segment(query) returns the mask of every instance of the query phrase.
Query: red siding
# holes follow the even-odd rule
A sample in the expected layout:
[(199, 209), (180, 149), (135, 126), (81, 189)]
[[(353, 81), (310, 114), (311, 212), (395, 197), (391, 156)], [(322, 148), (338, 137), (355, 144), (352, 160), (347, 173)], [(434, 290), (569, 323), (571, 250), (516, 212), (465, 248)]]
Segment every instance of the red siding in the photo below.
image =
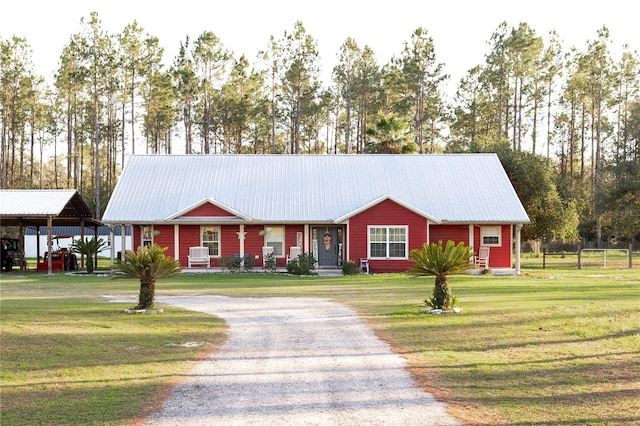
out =
[(161, 247), (169, 247), (165, 253), (168, 256), (173, 257), (175, 253), (174, 249), (175, 245), (174, 236), (174, 229), (173, 225), (156, 225), (153, 227), (154, 233), (153, 239), (154, 243)]
[(132, 239), (132, 250), (136, 251), (138, 247), (141, 246), (141, 236), (142, 232), (140, 226), (137, 225), (132, 227), (133, 232)]
[[(264, 236), (259, 235), (259, 232), (265, 228), (261, 225), (259, 226), (245, 226), (244, 231), (246, 232), (244, 246), (244, 253), (251, 256), (255, 267), (262, 267), (263, 263), (262, 254), (262, 248), (264, 244)], [(189, 247), (200, 245), (200, 225), (180, 225), (179, 245), (180, 259), (181, 264), (186, 267), (188, 264), (188, 259)], [(237, 224), (230, 226), (220, 226), (221, 232), (221, 256), (226, 257), (232, 257), (236, 254), (240, 254), (240, 241), (237, 233), (241, 230)], [(294, 246), (297, 241), (297, 232), (304, 232), (304, 225), (292, 225), (285, 227), (285, 255), (287, 254), (290, 246)], [(279, 267), (285, 267), (286, 258), (283, 257), (276, 260)], [(215, 267), (219, 266), (219, 258), (211, 258), (211, 266)], [(167, 253), (173, 256), (173, 239)]]
[(221, 208), (210, 203), (206, 203), (201, 205), (186, 213), (181, 216), (188, 217), (192, 216), (199, 217), (224, 217), (235, 216), (235, 215)]
[[(427, 219), (390, 200), (386, 200), (353, 217), (349, 221), (349, 258), (359, 263), (359, 258), (366, 258), (368, 251), (367, 245), (368, 235), (367, 225), (391, 225), (408, 226), (408, 240), (409, 250), (421, 247), (427, 239)], [(408, 258), (407, 260), (370, 260), (370, 266), (371, 272), (404, 272), (414, 263)]]
[(469, 226), (465, 225), (430, 225), (429, 230), (429, 242), (431, 243), (441, 241), (445, 243), (450, 240), (454, 241), (455, 243), (464, 242), (468, 247), (469, 243)]
[(238, 237), (239, 227), (237, 224), (232, 226), (221, 226), (220, 229), (221, 233), (220, 237), (221, 249), (221, 256), (230, 258), (237, 254), (239, 255), (240, 251), (240, 241)]
[[(259, 231), (264, 230), (264, 226), (245, 226), (245, 233), (246, 231), (245, 240), (245, 254), (249, 254), (253, 259), (254, 267), (263, 267), (262, 248), (264, 244), (264, 236), (259, 235)], [(259, 257), (256, 259), (256, 255)]]
[(189, 247), (200, 246), (201, 242), (200, 237), (200, 225), (180, 225), (179, 232), (180, 232), (179, 239), (179, 252), (180, 262), (183, 267), (188, 266), (188, 261)]
[[(284, 252), (285, 258), (279, 260), (277, 265), (284, 267), (286, 266), (286, 257), (290, 251), (290, 247), (297, 245), (297, 233), (305, 231), (303, 225), (290, 225), (285, 227), (285, 239)], [(303, 245), (304, 243), (304, 233), (303, 235)]]
[[(500, 247), (490, 247), (489, 263), (489, 267), (500, 268), (508, 268), (512, 267), (511, 233), (511, 225), (501, 225), (501, 245)], [(474, 228), (474, 240), (476, 243), (474, 249), (477, 255), (477, 247), (481, 246), (480, 231), (480, 226), (476, 225)], [(489, 224), (481, 226), (500, 226), (500, 225), (492, 225)]]

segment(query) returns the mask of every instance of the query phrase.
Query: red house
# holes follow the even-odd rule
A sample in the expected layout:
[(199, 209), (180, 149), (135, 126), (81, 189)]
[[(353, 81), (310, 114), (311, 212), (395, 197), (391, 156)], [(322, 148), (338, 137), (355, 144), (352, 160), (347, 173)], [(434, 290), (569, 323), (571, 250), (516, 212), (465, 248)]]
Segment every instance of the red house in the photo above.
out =
[(476, 253), (480, 247), (489, 247), (488, 267), (512, 269), (515, 246), (515, 270), (519, 271), (519, 237), (521, 228), (529, 219), (497, 156), (493, 154), (457, 154), (451, 155), (139, 155), (129, 157), (101, 221), (111, 225), (133, 225), (134, 246), (155, 243), (168, 248), (167, 254), (179, 260), (184, 267), (188, 267), (190, 247), (206, 247), (205, 254), (209, 267), (218, 267), (222, 257), (250, 256), (260, 268), (266, 252), (273, 251), (279, 267), (285, 267), (288, 256), (313, 252), (318, 268), (339, 268), (345, 260), (368, 259), (371, 272), (404, 272), (411, 266), (410, 251), (428, 242), (453, 240), (473, 247)]

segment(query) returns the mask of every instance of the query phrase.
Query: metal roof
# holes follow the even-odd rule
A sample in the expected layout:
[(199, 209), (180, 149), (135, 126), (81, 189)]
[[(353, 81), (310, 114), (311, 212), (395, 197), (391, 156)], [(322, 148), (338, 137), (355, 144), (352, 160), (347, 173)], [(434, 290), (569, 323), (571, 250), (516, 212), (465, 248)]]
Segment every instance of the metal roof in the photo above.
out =
[[(67, 235), (78, 236), (82, 234), (82, 228), (79, 226), (66, 225), (68, 226), (52, 226), (52, 235)], [(96, 231), (98, 235), (110, 235), (111, 231), (109, 227), (105, 225), (96, 228), (88, 227), (84, 227), (84, 234), (87, 236), (92, 236)], [(24, 235), (37, 235), (37, 228), (40, 228), (40, 232), (43, 236), (47, 234), (47, 226), (41, 226), (37, 227), (29, 226), (24, 229)], [(115, 236), (122, 236), (122, 226), (115, 226), (113, 230)], [(126, 236), (130, 236), (132, 234), (132, 230), (131, 226), (126, 226), (124, 231)]]
[(4, 226), (21, 225), (39, 225), (46, 224), (46, 217), (52, 217), (55, 223), (61, 225), (66, 224), (73, 225), (80, 224), (81, 218), (86, 225), (97, 225), (101, 223), (94, 219), (90, 210), (82, 198), (75, 189), (67, 190), (0, 190), (0, 223)]
[(528, 223), (529, 219), (496, 154), (390, 155), (359, 155), (133, 155), (128, 158), (102, 219), (103, 223), (149, 223), (178, 222), (183, 219), (178, 214), (189, 210), (207, 201), (236, 213), (244, 222), (265, 223), (332, 223), (345, 220), (362, 210), (386, 199), (390, 199), (436, 222), (469, 223)]

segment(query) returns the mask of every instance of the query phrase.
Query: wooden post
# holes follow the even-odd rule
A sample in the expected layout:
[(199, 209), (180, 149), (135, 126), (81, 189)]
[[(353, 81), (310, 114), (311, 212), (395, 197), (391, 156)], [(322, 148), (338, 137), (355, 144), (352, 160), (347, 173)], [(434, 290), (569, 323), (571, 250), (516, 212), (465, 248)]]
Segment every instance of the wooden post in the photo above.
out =
[(581, 250), (582, 252), (581, 246), (578, 246), (578, 255), (577, 253), (578, 261), (578, 269), (581, 269)]
[(544, 248), (543, 251), (543, 264), (542, 266), (544, 270), (546, 267), (546, 248)]
[(48, 275), (52, 275), (52, 217), (50, 214), (47, 218), (47, 253), (48, 261), (47, 265)]

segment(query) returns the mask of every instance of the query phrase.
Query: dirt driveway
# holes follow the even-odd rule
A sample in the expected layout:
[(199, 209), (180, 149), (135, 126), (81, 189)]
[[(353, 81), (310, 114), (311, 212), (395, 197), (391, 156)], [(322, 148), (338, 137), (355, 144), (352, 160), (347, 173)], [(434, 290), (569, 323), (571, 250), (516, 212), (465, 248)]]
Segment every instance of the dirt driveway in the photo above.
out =
[(403, 358), (393, 353), (388, 345), (380, 340), (350, 308), (323, 299), (305, 298), (234, 298), (215, 296), (157, 297), (157, 302), (217, 315), (229, 324), (229, 337), (219, 352), (198, 364), (184, 381), (173, 389), (172, 394), (165, 402), (162, 411), (148, 418), (148, 425), (348, 425), (456, 425), (460, 424), (447, 415), (444, 404), (435, 400), (431, 395), (414, 386)]

